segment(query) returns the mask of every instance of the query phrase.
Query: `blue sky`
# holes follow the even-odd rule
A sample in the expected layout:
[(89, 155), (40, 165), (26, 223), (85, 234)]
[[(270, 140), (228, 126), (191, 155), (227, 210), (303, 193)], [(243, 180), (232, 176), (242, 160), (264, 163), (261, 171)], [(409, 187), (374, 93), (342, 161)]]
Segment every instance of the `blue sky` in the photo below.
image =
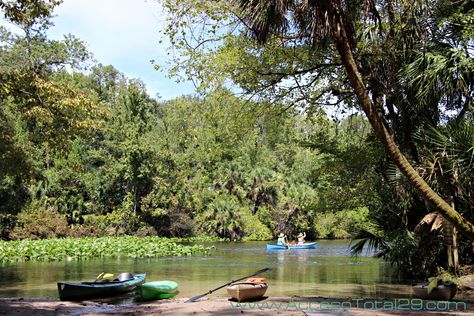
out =
[(162, 99), (171, 99), (180, 95), (193, 93), (195, 87), (190, 83), (177, 83), (172, 79), (167, 78), (165, 73), (156, 71), (150, 62), (153, 58), (158, 64), (166, 65), (166, 40), (161, 44), (159, 43), (165, 23), (165, 17), (157, 1), (150, 0), (66, 0), (54, 11), (55, 16), (53, 20), (55, 25), (48, 33), (51, 39), (61, 39), (64, 34), (71, 33), (85, 42), (89, 51), (93, 53), (95, 60), (105, 65), (111, 65), (131, 78), (139, 78), (146, 84), (148, 92), (153, 96), (160, 95)]

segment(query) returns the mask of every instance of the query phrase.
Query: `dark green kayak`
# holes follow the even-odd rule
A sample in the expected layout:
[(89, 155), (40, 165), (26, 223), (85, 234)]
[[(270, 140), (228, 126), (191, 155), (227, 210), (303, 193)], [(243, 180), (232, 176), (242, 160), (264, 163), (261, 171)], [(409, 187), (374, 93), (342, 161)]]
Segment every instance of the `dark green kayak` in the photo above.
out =
[(115, 295), (132, 291), (145, 282), (146, 274), (138, 274), (132, 276), (131, 279), (120, 281), (115, 281), (103, 283), (91, 282), (72, 283), (62, 282), (57, 282), (59, 295), (61, 300), (78, 300), (95, 298), (100, 297), (110, 297)]

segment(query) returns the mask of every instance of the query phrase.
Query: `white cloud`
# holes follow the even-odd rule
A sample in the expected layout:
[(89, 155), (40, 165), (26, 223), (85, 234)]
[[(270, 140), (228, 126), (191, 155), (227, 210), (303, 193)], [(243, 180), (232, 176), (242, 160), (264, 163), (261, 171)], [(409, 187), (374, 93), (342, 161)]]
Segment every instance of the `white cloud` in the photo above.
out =
[(158, 37), (159, 22), (154, 12), (159, 12), (159, 6), (155, 3), (141, 1), (119, 0), (66, 0), (61, 6), (57, 8), (55, 22), (60, 28), (55, 31), (69, 31), (81, 38), (85, 38), (89, 45), (95, 49), (95, 53), (99, 58), (103, 55), (108, 57), (111, 56), (126, 56), (132, 53), (145, 51), (149, 53), (153, 52), (158, 43)]
[(159, 43), (165, 18), (157, 1), (133, 0), (65, 0), (55, 11), (56, 16), (53, 20), (55, 26), (48, 32), (52, 38), (60, 39), (64, 34), (70, 33), (85, 41), (88, 48), (94, 55), (97, 61), (106, 64), (110, 64), (130, 77), (141, 78), (147, 85), (149, 92), (153, 95), (158, 93), (167, 99), (183, 94), (193, 93), (191, 84), (179, 85), (155, 70), (149, 61), (154, 59), (164, 63), (166, 54), (164, 45)]

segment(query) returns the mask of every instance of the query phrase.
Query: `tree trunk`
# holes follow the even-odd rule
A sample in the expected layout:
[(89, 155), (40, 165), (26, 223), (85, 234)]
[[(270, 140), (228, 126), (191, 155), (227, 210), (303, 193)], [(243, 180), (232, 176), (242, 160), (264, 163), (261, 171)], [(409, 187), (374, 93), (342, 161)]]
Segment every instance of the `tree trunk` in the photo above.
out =
[[(453, 274), (454, 272), (456, 275), (459, 269), (458, 249), (457, 238), (457, 231), (455, 227), (450, 223), (448, 222), (450, 227), (449, 231), (450, 235), (449, 237), (450, 241), (449, 245), (447, 246), (448, 264), (449, 268), (452, 269)], [(455, 196), (451, 196), (451, 207), (455, 210), (454, 197)], [(446, 219), (445, 222), (447, 222)]]
[(444, 220), (442, 225), (443, 229), (443, 243), (446, 248), (447, 262), (449, 271), (455, 270), (454, 266), (453, 257), (453, 245), (454, 227), (449, 221), (445, 220)]
[(456, 274), (459, 272), (459, 254), (457, 236), (457, 230), (455, 226), (453, 229), (453, 260), (454, 270)]
[(435, 192), (430, 187), (419, 174), (411, 165), (396, 144), (383, 123), (382, 119), (377, 112), (372, 102), (366, 89), (360, 72), (352, 54), (349, 38), (345, 28), (342, 6), (340, 0), (333, 0), (331, 16), (332, 30), (332, 36), (341, 59), (360, 105), (365, 113), (376, 135), (401, 172), (405, 175), (413, 186), (426, 201), (433, 206), (450, 222), (461, 232), (465, 234), (470, 240), (474, 240), (474, 225), (457, 212), (442, 198)]

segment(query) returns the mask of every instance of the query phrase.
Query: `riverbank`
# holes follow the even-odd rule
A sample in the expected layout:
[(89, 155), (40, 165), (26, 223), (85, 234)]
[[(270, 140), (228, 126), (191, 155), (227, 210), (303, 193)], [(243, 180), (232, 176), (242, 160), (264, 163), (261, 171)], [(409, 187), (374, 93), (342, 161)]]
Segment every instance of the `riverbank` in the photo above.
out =
[(164, 316), (179, 315), (211, 315), (215, 316), (234, 315), (279, 315), (283, 316), (324, 315), (364, 316), (371, 315), (387, 316), (400, 315), (410, 316), (415, 315), (429, 315), (433, 316), (450, 315), (474, 315), (474, 300), (447, 302), (438, 302), (409, 299), (381, 299), (302, 297), (271, 297), (257, 302), (247, 303), (239, 303), (230, 301), (223, 297), (215, 297), (210, 299), (204, 298), (197, 302), (191, 303), (184, 303), (187, 298), (181, 298), (137, 304), (114, 305), (89, 301), (79, 302), (63, 302), (56, 299), (32, 298), (0, 298), (0, 315), (33, 315), (38, 316), (61, 315), (160, 315)]

